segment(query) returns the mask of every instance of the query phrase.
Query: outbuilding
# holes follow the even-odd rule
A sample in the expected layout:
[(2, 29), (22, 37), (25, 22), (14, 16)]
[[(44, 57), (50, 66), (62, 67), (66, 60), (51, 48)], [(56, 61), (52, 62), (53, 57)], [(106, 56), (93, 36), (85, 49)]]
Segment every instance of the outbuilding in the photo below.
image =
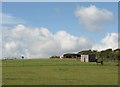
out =
[(81, 55), (81, 60), (80, 58), (81, 62), (95, 62), (96, 56), (95, 54), (90, 54), (88, 55)]

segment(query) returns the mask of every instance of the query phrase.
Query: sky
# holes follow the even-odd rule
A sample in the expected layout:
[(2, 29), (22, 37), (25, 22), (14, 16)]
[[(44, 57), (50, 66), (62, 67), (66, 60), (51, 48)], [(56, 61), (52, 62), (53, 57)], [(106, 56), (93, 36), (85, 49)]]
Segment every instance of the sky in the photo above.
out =
[(60, 56), (65, 53), (76, 52), (78, 52), (82, 50), (90, 50), (88, 49), (97, 50), (104, 50), (110, 48), (114, 49), (118, 48), (118, 3), (116, 2), (45, 2), (47, 3), (41, 2), (3, 2), (2, 5), (2, 13), (1, 11), (0, 16), (2, 19), (2, 48), (3, 52), (2, 56), (5, 57), (15, 57), (19, 58), (23, 55), (27, 58), (47, 58), (53, 55), (60, 55)]
[(1, 0), (4, 2), (119, 2), (119, 0)]

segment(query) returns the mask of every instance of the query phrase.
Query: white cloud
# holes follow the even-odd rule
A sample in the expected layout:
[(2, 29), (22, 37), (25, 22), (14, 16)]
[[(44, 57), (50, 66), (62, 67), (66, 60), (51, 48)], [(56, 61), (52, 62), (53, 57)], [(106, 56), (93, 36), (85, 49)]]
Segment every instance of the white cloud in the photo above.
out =
[(3, 29), (2, 37), (3, 39), (2, 43), (3, 43), (2, 47), (3, 57), (21, 57), (21, 55), (23, 55), (27, 58), (46, 58), (53, 55), (62, 55), (63, 53), (70, 52), (77, 52), (81, 50), (87, 49), (100, 50), (104, 50), (110, 48), (114, 49), (118, 48), (118, 34), (116, 33), (108, 33), (101, 41), (101, 43), (95, 44), (93, 44), (91, 40), (90, 42), (89, 39), (85, 37), (82, 36), (80, 37), (75, 36), (70, 34), (65, 31), (59, 31), (54, 34), (49, 31), (48, 29), (43, 27), (39, 28), (33, 28), (22, 25), (18, 25), (11, 29)]
[(52, 55), (60, 55), (66, 52), (80, 51), (80, 50), (84, 49), (91, 48), (91, 45), (92, 46), (90, 42), (87, 38), (83, 37), (77, 37), (70, 34), (65, 31), (58, 31), (57, 33), (53, 34), (46, 28), (43, 27), (39, 28), (35, 28), (27, 27), (23, 25), (18, 25), (11, 29), (3, 29), (3, 47), (2, 45), (3, 51), (3, 57), (21, 57), (21, 55), (23, 55), (28, 58), (44, 58), (48, 57)]
[(24, 23), (26, 22), (22, 19), (14, 16), (10, 14), (2, 13), (0, 13), (0, 19), (2, 19), (2, 21), (0, 21), (0, 24), (5, 24), (9, 25), (14, 24)]
[(92, 49), (103, 50), (110, 48), (114, 49), (118, 48), (118, 33), (109, 33), (102, 39), (100, 44), (97, 44), (93, 45)]
[(88, 7), (81, 7), (77, 8), (76, 13), (76, 15), (79, 19), (81, 24), (82, 23), (84, 25), (86, 30), (89, 31), (97, 31), (103, 28), (103, 25), (106, 25), (104, 24), (112, 20), (113, 19), (113, 15), (112, 12), (111, 12), (106, 9), (97, 8), (96, 6), (92, 5)]
[(91, 45), (92, 43), (85, 37), (78, 37), (71, 35), (64, 31), (60, 31), (56, 33), (55, 38), (60, 44), (62, 49), (64, 49), (66, 51), (79, 51), (81, 49), (86, 49), (92, 46)]

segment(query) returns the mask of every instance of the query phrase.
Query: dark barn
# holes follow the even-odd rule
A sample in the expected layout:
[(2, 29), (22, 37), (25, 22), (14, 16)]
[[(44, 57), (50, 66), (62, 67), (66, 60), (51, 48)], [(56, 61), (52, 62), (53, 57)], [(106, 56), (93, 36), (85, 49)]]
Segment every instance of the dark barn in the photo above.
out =
[(76, 58), (75, 59), (82, 57), (78, 54), (65, 54), (64, 53), (63, 58), (74, 58), (72, 59)]

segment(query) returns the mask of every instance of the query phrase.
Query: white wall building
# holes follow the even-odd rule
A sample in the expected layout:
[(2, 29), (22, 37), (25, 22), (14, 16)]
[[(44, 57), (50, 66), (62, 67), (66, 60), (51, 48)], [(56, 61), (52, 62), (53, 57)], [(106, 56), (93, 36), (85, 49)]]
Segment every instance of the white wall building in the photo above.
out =
[(81, 55), (81, 62), (95, 62), (96, 57), (95, 54), (92, 54), (88, 55)]

